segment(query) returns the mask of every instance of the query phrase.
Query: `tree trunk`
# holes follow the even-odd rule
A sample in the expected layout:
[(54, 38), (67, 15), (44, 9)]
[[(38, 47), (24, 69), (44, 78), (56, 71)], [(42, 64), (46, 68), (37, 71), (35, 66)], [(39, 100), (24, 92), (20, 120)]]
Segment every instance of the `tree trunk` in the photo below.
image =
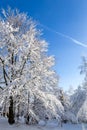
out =
[(9, 113), (8, 120), (9, 124), (14, 124), (15, 123), (13, 110), (13, 98), (14, 97), (10, 96), (10, 100)]

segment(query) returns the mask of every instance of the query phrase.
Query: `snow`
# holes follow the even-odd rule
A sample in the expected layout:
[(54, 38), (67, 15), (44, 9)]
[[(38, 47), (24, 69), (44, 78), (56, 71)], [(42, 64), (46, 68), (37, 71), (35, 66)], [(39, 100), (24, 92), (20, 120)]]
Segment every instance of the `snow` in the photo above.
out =
[(43, 120), (40, 120), (38, 124), (41, 126), (45, 126), (46, 124), (47, 123)]
[(22, 123), (18, 123), (13, 125), (9, 125), (6, 118), (1, 117), (0, 120), (0, 130), (87, 130), (87, 124), (70, 124), (72, 123), (63, 124), (62, 127), (58, 124), (56, 120), (52, 121), (54, 120), (50, 121), (47, 121), (45, 126), (40, 126), (42, 125), (44, 121), (39, 122), (42, 124), (34, 125), (26, 125)]

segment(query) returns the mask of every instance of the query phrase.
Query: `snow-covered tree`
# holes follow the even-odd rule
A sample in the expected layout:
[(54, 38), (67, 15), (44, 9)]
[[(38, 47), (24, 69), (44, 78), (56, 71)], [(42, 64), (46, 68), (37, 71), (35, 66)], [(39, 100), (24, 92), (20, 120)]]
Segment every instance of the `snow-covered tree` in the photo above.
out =
[(75, 115), (75, 119), (76, 117), (78, 121), (83, 122), (87, 122), (87, 109), (86, 111), (87, 107), (86, 109), (87, 101), (87, 61), (86, 57), (82, 57), (82, 63), (80, 67), (80, 74), (84, 74), (85, 76), (83, 81), (81, 85), (79, 86), (78, 87), (75, 91), (71, 96), (71, 112)]
[(85, 103), (86, 105), (87, 99), (87, 92), (84, 87), (79, 86), (75, 91), (73, 95), (71, 97), (71, 109), (70, 110), (74, 115), (77, 121), (84, 121), (84, 119), (86, 123), (87, 120), (85, 120), (87, 117), (85, 116), (87, 116), (85, 112), (86, 110)]
[(83, 74), (84, 76), (84, 80), (82, 86), (85, 86), (83, 87), (87, 88), (87, 59), (84, 55), (82, 58), (82, 64), (79, 66), (80, 70), (80, 74)]
[[(35, 114), (36, 111), (32, 109), (32, 104), (39, 98), (40, 103), (41, 102), (45, 101), (42, 105), (48, 105), (49, 109), (52, 109), (52, 105), (46, 104), (46, 100), (42, 94), (44, 95), (45, 92), (53, 92), (57, 86), (58, 79), (56, 74), (52, 67), (54, 64), (54, 57), (52, 56), (48, 56), (47, 53), (47, 45), (46, 41), (41, 39), (40, 36), (40, 31), (37, 30), (35, 22), (25, 14), (23, 13), (19, 13), (19, 11), (17, 10), (11, 10), (9, 7), (7, 11), (3, 10), (3, 16), (0, 20), (0, 84), (5, 88), (2, 93), (0, 98), (4, 98), (2, 103), (3, 105), (5, 101), (5, 97), (7, 97), (6, 107), (7, 106), (9, 106), (9, 97), (11, 96), (13, 97), (14, 107), (14, 112), (19, 114), (19, 115), (23, 113), (23, 114), (28, 112)], [(40, 95), (38, 98), (38, 95), (37, 91), (41, 92), (39, 94)], [(52, 111), (50, 111), (51, 115)], [(54, 102), (53, 99), (52, 102)], [(30, 106), (31, 103), (31, 108)], [(36, 108), (36, 103), (35, 106)]]

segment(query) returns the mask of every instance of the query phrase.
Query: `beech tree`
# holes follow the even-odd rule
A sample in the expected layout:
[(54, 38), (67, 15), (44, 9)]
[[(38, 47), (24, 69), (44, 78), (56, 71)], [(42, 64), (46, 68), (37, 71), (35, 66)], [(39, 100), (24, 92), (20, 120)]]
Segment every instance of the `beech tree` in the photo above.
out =
[[(47, 92), (49, 92), (53, 93), (54, 90), (57, 89), (58, 79), (58, 77), (55, 72), (52, 68), (53, 67), (55, 63), (54, 64), (55, 61), (53, 56), (48, 56), (47, 53), (47, 46), (48, 48), (47, 42), (40, 37), (41, 33), (40, 32), (36, 27), (36, 26), (35, 22), (24, 13), (21, 13), (17, 10), (11, 10), (9, 7), (8, 10), (2, 10), (3, 16), (0, 20), (0, 82), (1, 86), (4, 86), (4, 89), (2, 93), (3, 103), (4, 105), (5, 97), (7, 97), (7, 100), (6, 105), (9, 106), (9, 97), (11, 96), (13, 97), (14, 107), (14, 112), (15, 114), (19, 113), (19, 115), (22, 113), (30, 113), (35, 116), (35, 110), (33, 110), (33, 108), (32, 104), (36, 101), (38, 92), (40, 92), (39, 94), (40, 96), (38, 97), (40, 102), (42, 102), (44, 97), (45, 96), (41, 96), (43, 92), (43, 94)], [(50, 108), (51, 109), (53, 107), (48, 104)], [(60, 109), (63, 105), (59, 105)], [(46, 100), (44, 100), (44, 103), (46, 103)]]

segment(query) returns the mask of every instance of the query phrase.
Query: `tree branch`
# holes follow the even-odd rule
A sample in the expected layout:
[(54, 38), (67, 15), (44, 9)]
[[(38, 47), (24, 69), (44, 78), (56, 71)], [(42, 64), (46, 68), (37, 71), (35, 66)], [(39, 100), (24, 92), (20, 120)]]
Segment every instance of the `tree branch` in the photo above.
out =
[[(4, 60), (0, 57), (0, 60), (1, 60), (3, 67), (3, 77), (5, 81), (6, 87), (9, 84), (7, 83), (7, 78), (10, 80), (9, 76), (8, 76), (8, 74), (6, 73), (5, 66), (4, 66)], [(8, 77), (6, 78), (6, 77)]]

